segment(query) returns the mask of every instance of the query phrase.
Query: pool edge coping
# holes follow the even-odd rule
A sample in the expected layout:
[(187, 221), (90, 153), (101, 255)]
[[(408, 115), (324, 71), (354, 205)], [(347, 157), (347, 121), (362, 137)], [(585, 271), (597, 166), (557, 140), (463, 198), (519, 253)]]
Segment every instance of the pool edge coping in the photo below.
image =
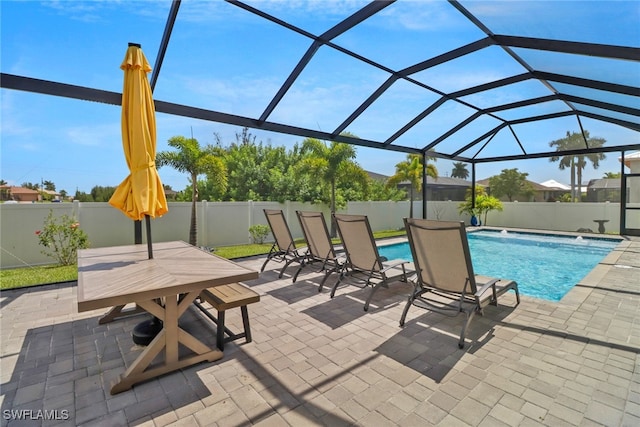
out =
[[(591, 270), (581, 279), (558, 301), (553, 301), (534, 297), (527, 295), (521, 295), (521, 297), (548, 302), (561, 305), (568, 308), (573, 307), (579, 307), (590, 295), (593, 290), (598, 288), (599, 284), (606, 275), (616, 264), (618, 260), (631, 244), (631, 240), (620, 235), (615, 235), (587, 233), (583, 233), (564, 231), (529, 229), (504, 227), (484, 226), (479, 227), (466, 227), (467, 232), (472, 232), (484, 230), (499, 231), (504, 230), (523, 233), (547, 235), (557, 235), (571, 237), (583, 236), (596, 239), (601, 239), (614, 240), (618, 241), (618, 245), (608, 254)], [(407, 237), (396, 237), (394, 238), (389, 238), (379, 242), (378, 246), (387, 246), (409, 241)]]

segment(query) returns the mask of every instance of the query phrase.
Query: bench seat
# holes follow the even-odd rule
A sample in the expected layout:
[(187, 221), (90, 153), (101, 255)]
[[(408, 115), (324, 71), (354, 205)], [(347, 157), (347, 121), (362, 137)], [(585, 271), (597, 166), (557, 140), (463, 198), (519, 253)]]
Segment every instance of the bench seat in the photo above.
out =
[[(252, 341), (247, 305), (260, 301), (260, 295), (246, 286), (240, 283), (233, 283), (231, 284), (208, 288), (201, 292), (200, 296), (200, 300), (206, 302), (218, 311), (217, 318), (211, 315), (205, 308), (198, 304), (199, 308), (212, 320), (216, 323), (217, 328), (216, 345), (222, 351), (226, 342), (232, 341), (241, 338), (245, 338), (247, 343)], [(237, 334), (228, 329), (225, 325), (225, 311), (239, 306), (241, 310), (244, 332)]]

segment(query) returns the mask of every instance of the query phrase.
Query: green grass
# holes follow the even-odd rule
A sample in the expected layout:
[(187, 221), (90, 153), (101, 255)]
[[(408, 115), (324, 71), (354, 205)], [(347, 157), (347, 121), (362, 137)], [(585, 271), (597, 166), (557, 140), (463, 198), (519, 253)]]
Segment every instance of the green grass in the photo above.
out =
[[(77, 268), (75, 265), (69, 266), (60, 266), (51, 265), (47, 266), (42, 266), (0, 270), (0, 290), (5, 290), (29, 286), (52, 283), (77, 280)], [(272, 246), (270, 242), (263, 244), (254, 244), (216, 247), (214, 253), (225, 258), (232, 259), (267, 254)], [(390, 230), (386, 231), (374, 232), (374, 238), (379, 239), (393, 237), (406, 236), (405, 230)], [(307, 245), (303, 239), (297, 239), (295, 245), (304, 246)], [(340, 244), (339, 239), (333, 239), (334, 244)]]
[[(251, 244), (247, 245), (225, 246), (216, 247), (214, 253), (222, 257), (230, 259), (267, 254), (273, 244), (269, 243), (267, 244)], [(374, 232), (374, 238), (379, 239), (406, 236), (405, 229), (401, 230), (390, 230)], [(306, 245), (305, 239), (296, 239), (295, 242), (297, 246), (302, 247)], [(340, 239), (333, 239), (333, 244), (340, 244)]]
[(4, 290), (28, 286), (43, 284), (77, 280), (77, 268), (75, 265), (67, 266), (49, 265), (51, 266), (43, 266), (19, 268), (15, 269), (0, 270), (0, 289)]

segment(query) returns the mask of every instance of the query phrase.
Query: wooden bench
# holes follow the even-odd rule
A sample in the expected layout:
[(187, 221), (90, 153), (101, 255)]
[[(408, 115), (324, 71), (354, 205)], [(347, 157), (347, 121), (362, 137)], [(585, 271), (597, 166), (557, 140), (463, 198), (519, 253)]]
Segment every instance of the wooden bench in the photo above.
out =
[[(208, 288), (201, 292), (200, 297), (200, 301), (205, 301), (218, 311), (217, 318), (210, 314), (201, 304), (196, 302), (196, 304), (217, 326), (216, 344), (219, 349), (223, 351), (225, 342), (233, 341), (244, 337), (247, 343), (252, 341), (247, 305), (260, 301), (260, 295), (240, 283), (233, 283), (231, 284)], [(244, 332), (238, 334), (234, 333), (225, 326), (225, 311), (229, 309), (240, 306), (244, 328)]]

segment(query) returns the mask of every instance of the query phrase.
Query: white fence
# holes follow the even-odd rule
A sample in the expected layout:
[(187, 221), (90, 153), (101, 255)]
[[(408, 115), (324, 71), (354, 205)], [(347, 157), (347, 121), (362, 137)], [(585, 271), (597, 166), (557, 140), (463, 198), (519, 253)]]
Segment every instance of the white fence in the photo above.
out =
[[(83, 203), (76, 202), (55, 204), (0, 204), (0, 269), (52, 263), (52, 259), (42, 254), (35, 231), (41, 229), (50, 209), (56, 217), (66, 214), (77, 218), (81, 227), (88, 235), (91, 247), (99, 247), (134, 244), (134, 226), (132, 221), (106, 203)], [(283, 209), (295, 239), (303, 236), (295, 212), (299, 210), (323, 211), (327, 219), (329, 215), (328, 207), (305, 203), (287, 202), (283, 204), (275, 202), (205, 202), (197, 203), (198, 245), (211, 247), (227, 245), (245, 244), (250, 242), (249, 227), (255, 224), (267, 224), (262, 209)], [(597, 232), (598, 224), (593, 220), (607, 220), (606, 231), (619, 232), (619, 203), (504, 203), (504, 212), (489, 212), (487, 220), (489, 226), (566, 231), (575, 231), (583, 227)], [(399, 229), (403, 227), (403, 218), (409, 215), (409, 202), (350, 202), (343, 213), (368, 215), (374, 231), (381, 230)], [(152, 241), (189, 240), (191, 202), (169, 203), (169, 211), (165, 216), (151, 221)], [(470, 217), (458, 214), (458, 202), (427, 202), (427, 218), (445, 220), (463, 220), (468, 223)], [(414, 202), (414, 216), (420, 217), (422, 213), (422, 202)], [(147, 241), (143, 227), (143, 243)]]

